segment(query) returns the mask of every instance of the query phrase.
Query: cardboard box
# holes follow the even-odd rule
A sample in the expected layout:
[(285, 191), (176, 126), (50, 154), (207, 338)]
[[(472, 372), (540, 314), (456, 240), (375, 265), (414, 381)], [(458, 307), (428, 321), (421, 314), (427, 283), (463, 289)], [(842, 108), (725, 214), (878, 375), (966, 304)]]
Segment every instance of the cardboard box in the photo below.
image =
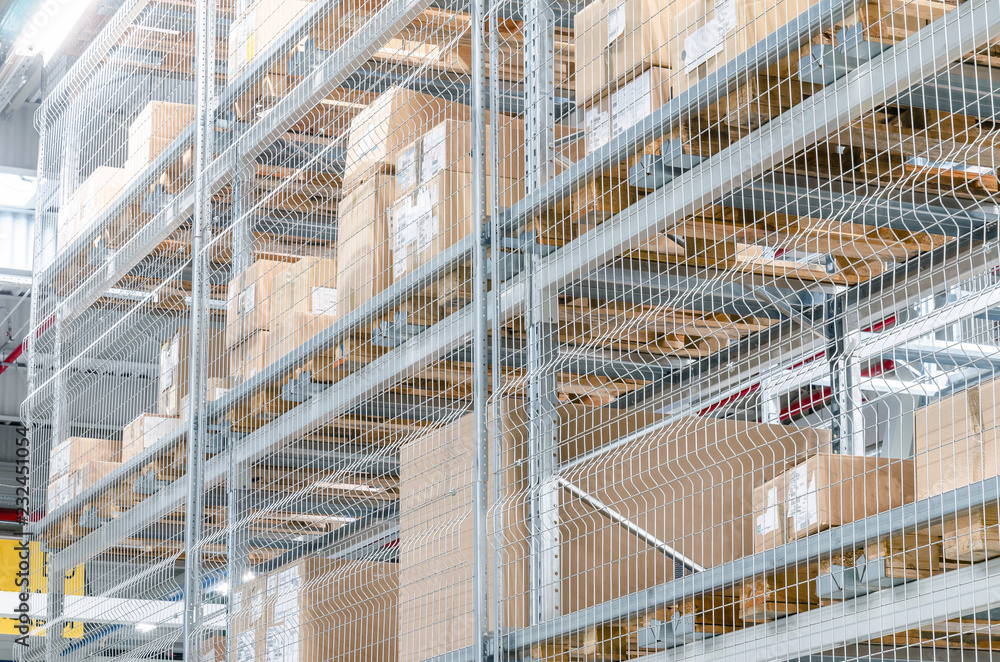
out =
[[(122, 169), (106, 166), (100, 166), (94, 170), (66, 200), (61, 206), (58, 218), (57, 250), (62, 251), (80, 235), (87, 231), (104, 211), (121, 195), (127, 182), (125, 173)], [(110, 231), (115, 233), (115, 225), (111, 224)]]
[(257, 578), (233, 591), (233, 640), (239, 660), (297, 660), (301, 662), (360, 662), (372, 660), (397, 660), (397, 634), (398, 572), (395, 564), (366, 561), (334, 561), (312, 557)]
[(140, 415), (124, 428), (123, 433), (121, 459), (123, 463), (135, 456), (141, 454), (144, 450), (155, 446), (181, 425), (181, 420), (177, 418), (144, 413)]
[(360, 182), (378, 173), (391, 170), (395, 165), (399, 151), (445, 119), (469, 121), (472, 107), (407, 89), (393, 86), (382, 94), (367, 108), (356, 116), (351, 123), (345, 169), (343, 180), (349, 189), (352, 182)]
[[(188, 394), (190, 385), (190, 329), (186, 326), (179, 326), (173, 335), (161, 344), (159, 365), (158, 400), (157, 413), (163, 416), (176, 416), (180, 414), (181, 400)], [(206, 361), (204, 367), (207, 378), (225, 378), (228, 373), (227, 356), (224, 350), (224, 332), (207, 326), (204, 330), (207, 341), (205, 348)]]
[(77, 495), (81, 494), (87, 489), (104, 478), (121, 465), (120, 463), (107, 461), (89, 461), (79, 468), (73, 473), (74, 487), (74, 493)]
[(75, 489), (76, 485), (72, 474), (57, 477), (50, 481), (47, 488), (47, 495), (46, 504), (47, 512), (52, 512), (61, 506), (67, 503), (74, 498), (76, 494)]
[[(208, 378), (206, 385), (206, 403), (214, 402), (229, 392), (229, 377), (225, 378)], [(190, 394), (183, 396), (181, 403), (181, 407), (180, 418), (184, 421), (188, 420), (190, 408)]]
[(584, 117), (586, 149), (588, 154), (596, 150), (644, 119), (670, 100), (676, 75), (672, 70), (656, 67), (647, 70), (615, 91), (594, 100), (584, 107)]
[[(474, 174), (472, 157), (474, 133), (472, 122), (449, 119), (438, 124), (401, 150), (398, 154), (395, 168), (397, 197), (411, 193), (418, 187), (429, 183), (435, 175), (445, 170)], [(485, 126), (485, 146), (484, 169), (488, 175), (495, 172), (502, 178), (520, 181), (524, 179), (525, 159), (525, 136), (523, 119), (503, 116), (496, 131), (500, 157), (496, 168), (493, 167), (492, 148), (492, 126)], [(559, 150), (566, 162), (575, 162), (581, 157), (578, 141)], [(556, 125), (556, 139), (576, 131), (568, 127)], [(565, 168), (560, 160), (555, 165), (555, 175)]]
[(121, 443), (117, 441), (100, 439), (77, 437), (71, 437), (58, 445), (51, 451), (49, 471), (52, 478), (71, 474), (81, 468), (89, 462), (112, 462), (117, 460), (121, 450)]
[(788, 540), (795, 540), (820, 531), (860, 519), (912, 502), (915, 491), (914, 462), (907, 460), (821, 453), (813, 456), (786, 471), (784, 475), (785, 489), (785, 512)]
[(342, 318), (386, 288), (391, 282), (391, 247), (389, 242), (392, 206), (396, 199), (395, 178), (387, 175), (378, 175), (367, 180), (344, 197), (338, 207), (337, 290), (336, 317)]
[[(410, 194), (399, 199), (394, 205), (392, 213), (392, 279), (397, 281), (477, 230), (473, 212), (472, 174), (444, 169), (436, 173), (427, 184), (418, 187)], [(498, 180), (497, 189), (500, 193), (498, 203), (502, 207), (510, 206), (523, 197), (523, 181)], [(490, 185), (487, 177), (487, 191)]]
[(291, 265), (274, 281), (274, 292), (271, 304), (271, 328), (285, 318), (297, 313), (331, 316), (335, 314), (337, 295), (336, 285), (337, 265), (336, 260), (311, 257), (304, 257)]
[(613, 3), (607, 0), (596, 0), (577, 13), (574, 20), (576, 101), (580, 106), (615, 89), (620, 85), (650, 67), (672, 68), (676, 66), (672, 58), (671, 39), (675, 33), (671, 31), (680, 3), (669, 0), (629, 0), (619, 3)]
[(230, 369), (231, 384), (237, 385), (250, 379), (263, 370), (269, 365), (268, 358), (268, 351), (270, 344), (270, 331), (258, 331), (229, 350), (228, 361)]
[(229, 652), (227, 646), (227, 638), (223, 635), (214, 635), (201, 643), (200, 656), (201, 662), (229, 662)]
[(228, 287), (225, 341), (226, 350), (231, 348), (255, 332), (268, 330), (271, 316), (271, 302), (276, 282), (282, 275), (290, 263), (268, 260), (258, 260), (231, 281)]
[(814, 0), (787, 0), (776, 3), (772, 0), (730, 0), (722, 3), (711, 0), (693, 0), (690, 4), (679, 9), (673, 18), (670, 29), (671, 67), (677, 71), (675, 94), (678, 94), (748, 49), (806, 10)]
[[(194, 121), (194, 105), (159, 101), (152, 101), (139, 114), (129, 127), (128, 142), (128, 158), (125, 165), (125, 181), (129, 181), (137, 176), (143, 171)], [(178, 179), (185, 165), (183, 157), (179, 162), (172, 164), (165, 171), (169, 180)], [(187, 160), (190, 166), (190, 155)]]
[(784, 473), (753, 489), (752, 500), (752, 507), (755, 518), (754, 543), (754, 552), (757, 553), (783, 545), (788, 541), (787, 518), (785, 511), (785, 500), (787, 493)]

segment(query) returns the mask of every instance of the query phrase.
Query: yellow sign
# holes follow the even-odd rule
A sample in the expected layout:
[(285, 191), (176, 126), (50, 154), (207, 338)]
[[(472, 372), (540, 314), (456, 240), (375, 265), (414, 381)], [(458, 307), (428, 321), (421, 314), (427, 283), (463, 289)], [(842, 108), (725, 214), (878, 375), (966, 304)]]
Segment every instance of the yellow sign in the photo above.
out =
[[(0, 590), (20, 593), (24, 587), (21, 560), (21, 540), (0, 540)], [(48, 589), (48, 553), (43, 551), (39, 542), (29, 542), (27, 592), (33, 594), (46, 594)], [(85, 581), (83, 564), (66, 573), (64, 581), (64, 595), (84, 595)], [(63, 626), (63, 638), (82, 638), (84, 629), (83, 623), (68, 623)], [(18, 619), (0, 618), (0, 634), (20, 634)], [(44, 621), (36, 620), (31, 623), (32, 628), (44, 625)]]

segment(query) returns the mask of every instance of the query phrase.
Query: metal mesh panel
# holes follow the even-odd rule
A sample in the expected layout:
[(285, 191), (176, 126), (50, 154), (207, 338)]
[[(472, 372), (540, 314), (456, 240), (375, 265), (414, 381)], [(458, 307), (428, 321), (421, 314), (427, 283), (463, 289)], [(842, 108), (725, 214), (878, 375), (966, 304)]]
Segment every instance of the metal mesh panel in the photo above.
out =
[(32, 444), (32, 536), (48, 553), (46, 606), (20, 659), (168, 658), (288, 661), (381, 660), (978, 660), (994, 655), (998, 495), (993, 384), (998, 359), (995, 44), (1000, 11), (993, 0), (733, 0), (453, 2), (414, 0), (124, 0), (112, 16), (80, 30), (78, 55), (42, 106), (27, 422)]

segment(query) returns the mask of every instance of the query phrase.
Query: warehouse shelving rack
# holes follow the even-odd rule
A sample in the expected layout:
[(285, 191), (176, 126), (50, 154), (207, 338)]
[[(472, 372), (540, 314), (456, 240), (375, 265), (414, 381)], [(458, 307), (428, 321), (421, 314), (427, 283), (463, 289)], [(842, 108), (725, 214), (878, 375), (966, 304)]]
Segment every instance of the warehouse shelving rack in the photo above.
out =
[[(964, 3), (865, 65), (857, 67), (731, 146), (683, 171), (589, 233), (549, 252), (526, 250), (503, 265), (494, 253), (493, 272), (510, 267), (495, 299), (464, 308), (411, 337), (343, 380), (317, 391), (293, 409), (245, 436), (225, 428), (225, 413), (242, 399), (281, 379), (292, 367), (398, 307), (406, 297), (473, 257), (484, 266), (486, 248), (514, 240), (523, 225), (572, 194), (582, 182), (608, 172), (693, 114), (721, 101), (751, 74), (785, 58), (859, 8), (858, 0), (824, 0), (550, 181), (531, 182), (522, 201), (494, 216), (489, 227), (461, 241), (213, 403), (199, 403), (189, 427), (138, 455), (30, 527), (39, 538), (76, 509), (142, 469), (165, 448), (187, 443), (196, 471), (170, 482), (155, 479), (142, 509), (127, 510), (52, 555), (48, 572), (54, 576), (100, 556), (189, 502), (233, 503), (233, 470), (290, 443), (322, 422), (372, 406), (370, 394), (383, 392), (408, 372), (450, 356), (481, 368), (471, 401), (384, 402), (392, 410), (423, 408), (430, 419), (447, 412), (476, 410), (478, 429), (486, 429), (486, 363), (527, 366), (535, 449), (551, 440), (554, 412), (544, 393), (556, 385), (541, 378), (558, 351), (543, 329), (553, 323), (544, 303), (565, 288), (582, 288), (599, 299), (601, 287), (617, 293), (648, 287), (637, 296), (696, 310), (742, 306), (775, 323), (705, 357), (664, 361), (592, 354), (566, 357), (581, 374), (642, 375), (647, 386), (620, 398), (629, 407), (651, 398), (667, 403), (668, 422), (722, 402), (742, 402), (747, 384), (773, 381), (792, 392), (785, 374), (800, 357), (824, 351), (835, 359), (817, 369), (845, 382), (833, 397), (859, 388), (850, 369), (837, 366), (837, 339), (798, 331), (824, 325), (833, 293), (846, 310), (841, 331), (866, 329), (971, 277), (1000, 268), (997, 208), (903, 202), (831, 190), (820, 182), (754, 179), (875, 106), (894, 100), (899, 106), (973, 109), (983, 117), (995, 118), (1000, 84), (937, 73), (998, 32), (1000, 5), (980, 0)], [(309, 26), (338, 7), (334, 0), (319, 0), (269, 49), (210, 103), (199, 103), (196, 124), (189, 126), (60, 259), (36, 272), (34, 326), (38, 333), (62, 333), (191, 217), (209, 218), (211, 197), (240, 178), (305, 113), (351, 77), (382, 45), (434, 3), (392, 0), (337, 50), (309, 60), (309, 76), (215, 156), (208, 137), (231, 120), (220, 116), (223, 110), (309, 33)], [(649, 267), (595, 272), (654, 233), (681, 223), (691, 211), (720, 201), (724, 206), (826, 219), (862, 207), (857, 221), (867, 226), (937, 234), (954, 239), (850, 288), (810, 285), (786, 278), (781, 286), (747, 274), (737, 284), (714, 284), (697, 269), (686, 277)], [(1000, 499), (999, 481), (993, 478), (921, 501), (574, 613), (553, 617), (552, 596), (536, 585), (532, 601), (541, 614), (534, 625), (492, 636), (485, 633), (485, 583), (477, 595), (479, 645), (451, 655), (450, 660), (526, 655), (540, 644), (738, 584), (754, 576), (796, 566), (899, 533), (934, 526), (948, 516)], [(656, 654), (657, 659), (756, 659), (763, 641), (788, 636), (781, 659), (797, 659), (965, 613), (977, 614), (996, 604), (996, 559), (780, 620), (693, 642)], [(977, 311), (990, 315), (1000, 304), (996, 286), (895, 326), (891, 336), (864, 332), (850, 354), (858, 364), (889, 350), (947, 360), (948, 348), (919, 349), (913, 342)], [(526, 21), (526, 61), (533, 61), (524, 90), (529, 140), (543, 145), (556, 102), (543, 56), (552, 52), (552, 4), (529, 0), (518, 13)], [(40, 111), (44, 128), (150, 2), (127, 0)], [(369, 511), (354, 524), (287, 551), (286, 561), (336, 542), (347, 555), (393, 534), (395, 509), (388, 507)], [(161, 171), (192, 147), (207, 159), (193, 181), (175, 195), (157, 196), (146, 193)], [(156, 209), (154, 216), (119, 249), (102, 247), (98, 237), (137, 196)], [(532, 319), (525, 347), (501, 347), (485, 330), (518, 314)], [(188, 528), (185, 596), (199, 595), (201, 533)], [(398, 457), (382, 451), (325, 459), (337, 465), (371, 464), (373, 471), (398, 472)], [(66, 295), (50, 294), (78, 256), (98, 265)], [(35, 385), (31, 398), (60, 397), (59, 372), (73, 368), (72, 359), (49, 381)], [(485, 505), (478, 506), (477, 566), (487, 564)], [(532, 561), (550, 564), (554, 541), (536, 540)], [(473, 75), (472, 97), (487, 101), (482, 59)], [(199, 2), (199, 29), (214, 36), (217, 18)], [(49, 619), (62, 614), (64, 598), (56, 588), (49, 593)], [(214, 56), (198, 63), (201, 82), (214, 80)], [(540, 461), (535, 479), (545, 483), (561, 467)], [(207, 290), (194, 288), (191, 309), (211, 307)], [(46, 641), (46, 658), (60, 659), (56, 636)], [(233, 227), (248, 215), (234, 194)], [(247, 266), (246, 246), (234, 250), (234, 265)], [(840, 437), (846, 444), (855, 432), (848, 415)], [(494, 8), (472, 3), (471, 12), (481, 18)], [(480, 59), (485, 38), (481, 19), (476, 34)], [(230, 554), (229, 578), (243, 575)], [(209, 444), (228, 449), (204, 460)], [(193, 598), (185, 606), (189, 620), (200, 604)], [(488, 450), (484, 442), (477, 460), (485, 468)], [(479, 269), (476, 286), (485, 294), (486, 280)], [(484, 192), (478, 193), (480, 218), (485, 218)], [(217, 531), (206, 535), (209, 542), (228, 535)], [(294, 234), (295, 222), (275, 224)], [(302, 232), (314, 237), (317, 229), (306, 224)], [(184, 641), (193, 645), (194, 622)], [(195, 265), (191, 279), (205, 278)], [(991, 370), (998, 358), (982, 359)]]

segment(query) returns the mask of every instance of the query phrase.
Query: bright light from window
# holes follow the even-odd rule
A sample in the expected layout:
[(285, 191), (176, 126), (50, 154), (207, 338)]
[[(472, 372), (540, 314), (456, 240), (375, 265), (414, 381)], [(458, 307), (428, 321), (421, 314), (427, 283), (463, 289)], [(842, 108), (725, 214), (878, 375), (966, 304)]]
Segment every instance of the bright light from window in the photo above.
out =
[(55, 53), (92, 2), (87, 0), (46, 0), (39, 3), (37, 9), (22, 29), (15, 43), (15, 52), (25, 55), (41, 54), (46, 64), (54, 53)]
[(33, 204), (33, 200), (36, 189), (36, 182), (35, 178), (21, 176), (8, 174), (0, 174), (0, 206), (15, 207), (26, 207)]
[(229, 593), (230, 587), (229, 583), (225, 581), (222, 581), (215, 584), (212, 589), (215, 592), (224, 595)]
[(245, 572), (242, 578), (244, 582), (247, 582), (253, 580), (256, 576), (252, 571), (249, 571)]
[(156, 629), (156, 625), (148, 623), (138, 623), (135, 627), (137, 631), (142, 632), (149, 632)]

